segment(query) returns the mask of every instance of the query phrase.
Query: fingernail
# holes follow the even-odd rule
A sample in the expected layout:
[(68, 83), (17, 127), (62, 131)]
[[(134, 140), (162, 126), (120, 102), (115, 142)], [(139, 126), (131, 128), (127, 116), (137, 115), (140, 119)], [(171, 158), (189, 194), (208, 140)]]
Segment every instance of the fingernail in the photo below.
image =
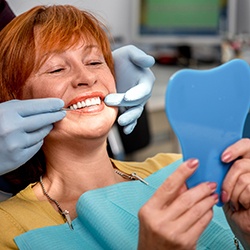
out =
[(208, 182), (208, 186), (209, 186), (212, 192), (216, 190), (217, 186), (218, 185), (214, 182)]
[(196, 168), (197, 167), (199, 163), (198, 159), (189, 159), (187, 162), (187, 166), (191, 169)]
[(225, 162), (229, 162), (231, 158), (231, 154), (228, 152), (224, 153), (222, 155), (222, 161)]
[(221, 193), (221, 199), (223, 203), (227, 203), (229, 200), (229, 198), (227, 192), (223, 190)]
[(217, 193), (213, 193), (215, 194), (212, 194), (212, 196), (214, 199), (215, 200), (215, 204), (218, 203), (219, 199), (219, 197)]

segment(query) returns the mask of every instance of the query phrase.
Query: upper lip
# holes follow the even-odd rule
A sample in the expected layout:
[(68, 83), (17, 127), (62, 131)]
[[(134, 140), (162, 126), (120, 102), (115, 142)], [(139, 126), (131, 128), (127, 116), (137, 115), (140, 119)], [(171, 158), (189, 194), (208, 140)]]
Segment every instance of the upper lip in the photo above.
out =
[(78, 102), (84, 101), (90, 98), (99, 97), (101, 97), (99, 98), (103, 101), (105, 97), (105, 95), (101, 92), (92, 92), (90, 93), (86, 93), (82, 95), (76, 97), (69, 102), (66, 106), (67, 107), (68, 107), (74, 104), (78, 104), (76, 103)]

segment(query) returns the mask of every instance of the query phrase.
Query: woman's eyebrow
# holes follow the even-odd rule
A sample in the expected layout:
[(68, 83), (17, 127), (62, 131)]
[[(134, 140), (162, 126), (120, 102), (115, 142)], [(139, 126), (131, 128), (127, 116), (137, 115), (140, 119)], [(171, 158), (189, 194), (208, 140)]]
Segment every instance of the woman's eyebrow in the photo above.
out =
[(90, 49), (94, 48), (98, 48), (98, 45), (94, 44), (87, 44), (89, 45), (86, 45), (83, 47), (88, 49), (89, 47)]
[(98, 45), (94, 44), (87, 44), (89, 45), (84, 45), (83, 48), (85, 50), (89, 50), (92, 51), (90, 50), (95, 49), (99, 50), (100, 49)]

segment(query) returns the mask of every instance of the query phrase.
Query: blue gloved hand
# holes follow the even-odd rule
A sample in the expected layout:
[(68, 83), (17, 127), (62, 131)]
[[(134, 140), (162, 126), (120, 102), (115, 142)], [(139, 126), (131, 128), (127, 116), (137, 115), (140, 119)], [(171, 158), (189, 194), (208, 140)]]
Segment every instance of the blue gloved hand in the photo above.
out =
[(23, 100), (24, 101), (17, 100), (13, 100), (0, 104), (0, 175), (4, 174), (17, 168), (29, 160), (42, 146), (44, 137), (50, 132), (53, 127), (53, 123), (64, 118), (66, 114), (66, 111), (57, 112), (64, 106), (64, 102), (62, 100), (55, 98), (43, 98), (45, 99)]
[(143, 110), (145, 104), (149, 98), (150, 98), (155, 79), (155, 76), (149, 68), (154, 65), (155, 61), (153, 57), (144, 53), (144, 52), (132, 45), (128, 45), (113, 51), (113, 56), (115, 67), (116, 78), (117, 86), (117, 94), (109, 94), (105, 99), (105, 103), (110, 106), (121, 106), (121, 111), (125, 111), (118, 119), (118, 123), (122, 126), (124, 126), (124, 133), (127, 134), (131, 133), (136, 125), (137, 121), (141, 114)]

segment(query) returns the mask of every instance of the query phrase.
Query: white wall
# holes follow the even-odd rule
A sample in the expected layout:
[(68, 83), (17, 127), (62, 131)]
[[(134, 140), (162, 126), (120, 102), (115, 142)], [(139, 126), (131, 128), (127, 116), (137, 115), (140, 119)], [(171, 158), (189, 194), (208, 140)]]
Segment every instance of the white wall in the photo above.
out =
[(124, 43), (129, 43), (130, 39), (131, 3), (132, 0), (6, 0), (16, 15), (18, 15), (33, 7), (37, 5), (66, 4), (70, 4), (82, 9), (85, 9), (93, 12), (99, 16), (103, 20), (110, 30), (114, 38), (115, 37), (120, 37), (124, 39)]
[(228, 32), (230, 37), (233, 37), (238, 34), (247, 34), (249, 38), (250, 32), (250, 14), (249, 16), (250, 10), (250, 1), (248, 0), (228, 0), (229, 7), (228, 12)]

